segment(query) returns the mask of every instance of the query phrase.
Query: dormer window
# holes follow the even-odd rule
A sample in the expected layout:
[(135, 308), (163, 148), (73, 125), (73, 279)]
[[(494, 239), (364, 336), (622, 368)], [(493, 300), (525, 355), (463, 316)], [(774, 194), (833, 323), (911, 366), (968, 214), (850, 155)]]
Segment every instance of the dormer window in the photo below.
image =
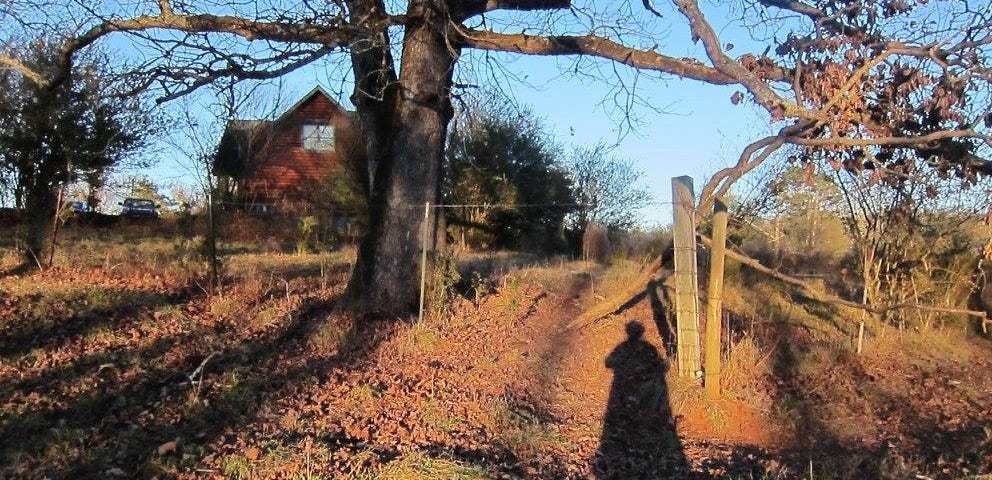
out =
[(330, 151), (334, 150), (335, 143), (333, 126), (328, 124), (304, 124), (302, 127), (302, 133), (301, 137), (302, 148), (309, 151)]

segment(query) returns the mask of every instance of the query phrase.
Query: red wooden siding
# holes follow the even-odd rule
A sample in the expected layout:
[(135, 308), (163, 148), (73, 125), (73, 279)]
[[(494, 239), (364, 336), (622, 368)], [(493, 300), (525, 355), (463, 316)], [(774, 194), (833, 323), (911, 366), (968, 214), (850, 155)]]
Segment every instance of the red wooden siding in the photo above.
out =
[[(242, 185), (246, 188), (248, 197), (255, 201), (274, 201), (283, 200), (296, 201), (305, 200), (312, 188), (342, 165), (341, 157), (343, 132), (350, 129), (350, 114), (321, 92), (316, 91), (294, 109), (287, 113), (273, 126), (270, 143), (266, 146), (264, 158), (255, 158), (256, 166), (249, 178), (244, 179)], [(311, 123), (318, 124), (333, 124), (335, 134), (335, 150), (326, 152), (309, 151), (302, 148), (301, 135), (302, 125)]]

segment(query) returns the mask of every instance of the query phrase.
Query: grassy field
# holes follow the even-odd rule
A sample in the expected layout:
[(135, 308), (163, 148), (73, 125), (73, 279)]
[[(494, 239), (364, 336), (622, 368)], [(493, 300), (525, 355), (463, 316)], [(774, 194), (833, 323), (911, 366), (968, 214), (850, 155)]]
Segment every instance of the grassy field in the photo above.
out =
[[(69, 231), (51, 269), (24, 276), (0, 276), (0, 478), (287, 478), (302, 479), (527, 478), (808, 478), (812, 468), (815, 478), (964, 478), (992, 471), (992, 353), (988, 342), (957, 328), (903, 330), (872, 323), (864, 354), (855, 355), (851, 341), (857, 314), (829, 309), (793, 295), (781, 286), (741, 272), (728, 278), (725, 395), (721, 401), (704, 401), (697, 383), (664, 374), (668, 313), (650, 298), (579, 332), (563, 328), (578, 313), (627, 285), (637, 274), (638, 264), (622, 260), (609, 267), (509, 253), (464, 255), (454, 259), (458, 277), (432, 278), (441, 303), (425, 320), (357, 317), (342, 307), (342, 295), (355, 253), (347, 248), (311, 254), (292, 254), (292, 241), (222, 243), (222, 286), (210, 291), (198, 240), (133, 231)], [(647, 329), (639, 344), (623, 329), (631, 319)], [(8, 266), (16, 258), (8, 248), (0, 256)]]

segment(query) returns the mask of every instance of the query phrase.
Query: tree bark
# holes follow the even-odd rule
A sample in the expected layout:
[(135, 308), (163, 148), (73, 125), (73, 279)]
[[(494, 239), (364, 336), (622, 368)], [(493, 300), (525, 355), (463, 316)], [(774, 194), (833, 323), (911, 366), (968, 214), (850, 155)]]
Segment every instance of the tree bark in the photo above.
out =
[(54, 236), (52, 220), (56, 212), (56, 202), (54, 196), (47, 182), (37, 178), (34, 185), (26, 190), (25, 201), (25, 224), (26, 228), (22, 253), (22, 268), (33, 269), (41, 267), (45, 254), (51, 247)]
[[(416, 306), (420, 265), (415, 261), (422, 242), (423, 205), (427, 202), (436, 204), (445, 142), (452, 109), (449, 96), (453, 69), (459, 51), (446, 43), (444, 35), (449, 9), (443, 0), (416, 0), (410, 2), (407, 14), (398, 87), (387, 86), (385, 99), (367, 102), (365, 113), (360, 103), (359, 114), (375, 129), (370, 152), (370, 225), (359, 249), (354, 272), (348, 286), (352, 303), (362, 311), (395, 314), (411, 313)], [(437, 228), (437, 209), (432, 209), (428, 218), (430, 232)], [(436, 235), (429, 235), (427, 249), (434, 250)], [(356, 79), (362, 71), (356, 68)]]

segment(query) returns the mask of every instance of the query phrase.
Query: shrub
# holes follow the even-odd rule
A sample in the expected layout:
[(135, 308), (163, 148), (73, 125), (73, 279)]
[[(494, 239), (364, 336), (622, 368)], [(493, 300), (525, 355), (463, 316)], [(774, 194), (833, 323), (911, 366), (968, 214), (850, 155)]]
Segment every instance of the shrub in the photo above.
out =
[(592, 261), (604, 265), (611, 265), (613, 255), (607, 229), (595, 223), (589, 223), (586, 227), (583, 237), (582, 254), (583, 260)]
[(448, 312), (451, 302), (456, 295), (454, 287), (462, 278), (457, 268), (457, 264), (454, 254), (449, 250), (439, 250), (434, 252), (428, 260), (430, 266), (425, 287), (425, 307), (432, 318), (438, 319), (443, 317)]
[(317, 231), (319, 224), (317, 217), (312, 215), (303, 217), (300, 221), (299, 237), (297, 243), (296, 248), (297, 254), (312, 253), (316, 252), (318, 248)]

